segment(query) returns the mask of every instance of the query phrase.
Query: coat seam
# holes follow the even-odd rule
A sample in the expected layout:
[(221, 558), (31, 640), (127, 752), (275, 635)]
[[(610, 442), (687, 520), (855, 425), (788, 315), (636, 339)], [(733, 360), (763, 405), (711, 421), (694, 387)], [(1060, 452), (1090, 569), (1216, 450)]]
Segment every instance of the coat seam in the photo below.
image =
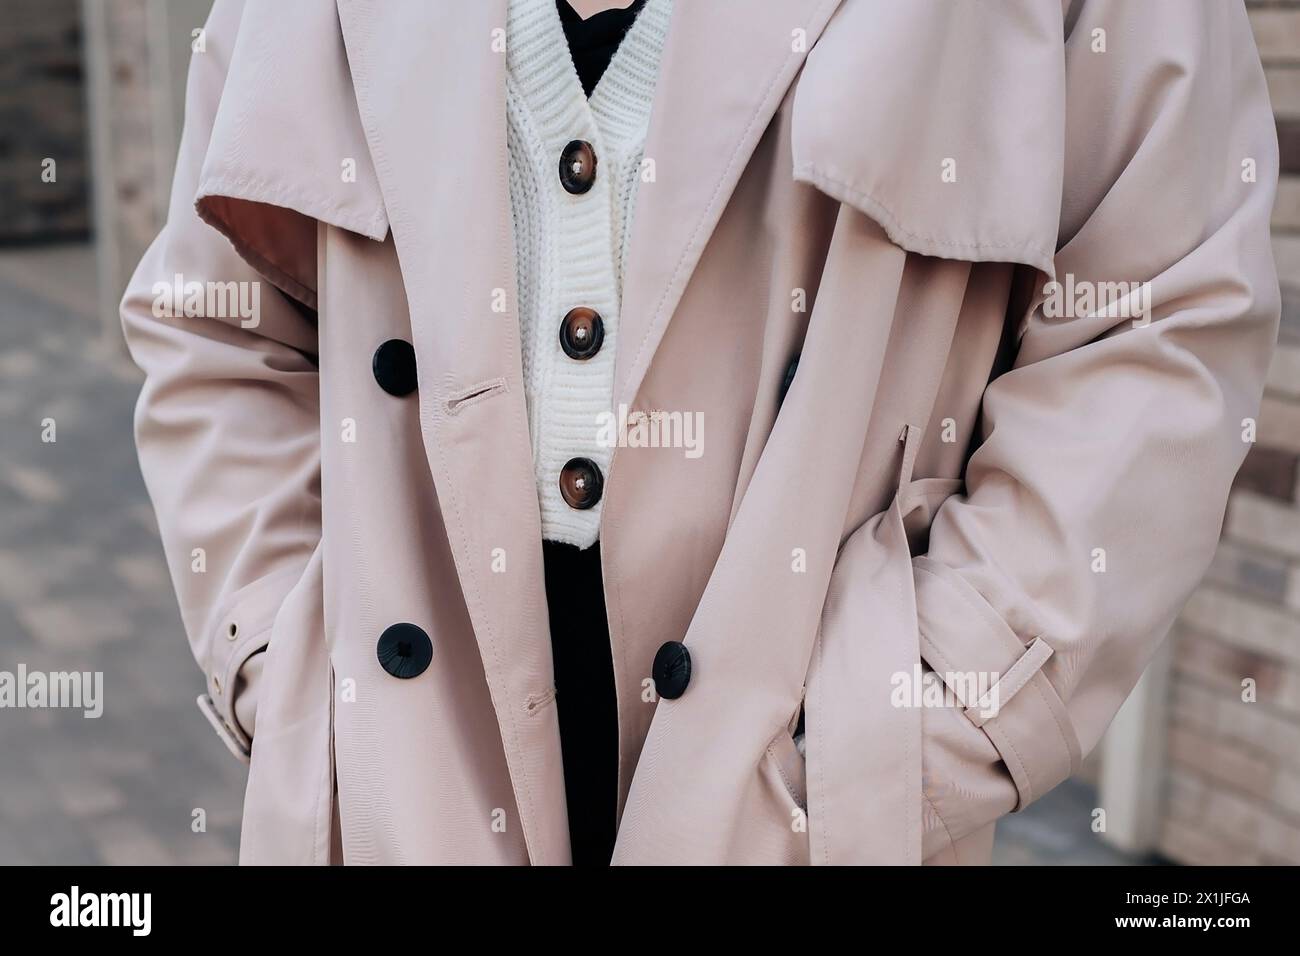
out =
[[(772, 744), (766, 746), (766, 755), (774, 765), (788, 794), (798, 807), (806, 813), (806, 807), (801, 806), (797, 793), (797, 788), (795, 788)], [(802, 802), (807, 803), (806, 794)]]
[(929, 807), (931, 811), (938, 820), (946, 835), (951, 849), (955, 852), (955, 840), (943, 816), (938, 810), (928, 793), (922, 788), (921, 795), (925, 805)]
[(208, 198), (220, 198), (268, 204), (363, 235), (375, 241), (381, 241), (388, 230), (380, 231), (385, 219), (383, 207), (366, 217), (345, 212), (340, 202), (321, 202), (319, 198), (295, 187), (288, 187), (253, 177), (230, 177), (218, 176), (203, 181), (196, 193), (196, 203)]
[[(831, 841), (828, 814), (823, 812), (820, 824), (823, 834), (821, 845), (823, 864), (830, 865), (830, 849)], [(819, 804), (824, 812), (826, 805), (825, 774), (824, 761), (820, 759), (816, 761)], [(816, 654), (819, 671), (824, 665), (824, 651), (821, 630), (819, 626), (816, 647)], [(824, 743), (824, 736), (818, 725), (819, 721), (810, 721), (807, 730), (816, 732), (817, 736), (816, 746), (821, 747)]]

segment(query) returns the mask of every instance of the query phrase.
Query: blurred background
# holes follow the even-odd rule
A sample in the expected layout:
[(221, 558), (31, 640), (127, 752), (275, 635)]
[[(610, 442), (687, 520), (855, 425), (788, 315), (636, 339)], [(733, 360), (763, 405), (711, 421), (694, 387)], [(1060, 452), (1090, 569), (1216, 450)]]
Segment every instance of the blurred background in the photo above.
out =
[[(140, 380), (123, 346), (116, 306), (133, 267), (162, 223), (182, 120), (184, 83), (192, 31), (202, 26), (212, 0), (5, 0), (0, 21), (0, 671), (101, 671), (106, 703), (98, 720), (71, 709), (0, 709), (0, 864), (195, 864), (235, 862), (244, 773), (193, 706), (203, 680), (189, 653), (135, 456), (130, 419)], [(1300, 0), (1253, 0), (1247, 3), (1267, 72), (1281, 144), (1283, 178), (1274, 216), (1274, 248), (1283, 286), (1283, 327), (1254, 446), (1234, 487), (1218, 556), (1164, 648), (1079, 776), (1000, 825), (994, 861), (1003, 864), (1300, 864), (1300, 294)], [(195, 811), (202, 810), (206, 829), (194, 832)], [(58, 440), (41, 440), (52, 420)]]

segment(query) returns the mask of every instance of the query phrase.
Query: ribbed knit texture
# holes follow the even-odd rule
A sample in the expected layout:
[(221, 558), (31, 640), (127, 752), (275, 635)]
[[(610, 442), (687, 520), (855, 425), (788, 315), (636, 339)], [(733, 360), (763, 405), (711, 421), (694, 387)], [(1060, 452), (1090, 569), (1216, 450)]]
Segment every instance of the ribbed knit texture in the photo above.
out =
[[(509, 0), (507, 30), (507, 108), (510, 191), (514, 223), (524, 380), (544, 539), (586, 547), (598, 540), (601, 505), (583, 511), (571, 509), (559, 495), (558, 478), (565, 463), (576, 456), (593, 460), (606, 475), (613, 449), (597, 443), (602, 413), (611, 412), (614, 369), (624, 258), (661, 54), (668, 27), (671, 0), (649, 0), (627, 34), (588, 101), (575, 70), (554, 0)], [(594, 309), (603, 317), (604, 341), (599, 353), (583, 362), (569, 358), (559, 345), (559, 329), (566, 312), (580, 305)], [(558, 180), (559, 157), (571, 140), (589, 141), (597, 157), (595, 183), (584, 195), (569, 195)]]

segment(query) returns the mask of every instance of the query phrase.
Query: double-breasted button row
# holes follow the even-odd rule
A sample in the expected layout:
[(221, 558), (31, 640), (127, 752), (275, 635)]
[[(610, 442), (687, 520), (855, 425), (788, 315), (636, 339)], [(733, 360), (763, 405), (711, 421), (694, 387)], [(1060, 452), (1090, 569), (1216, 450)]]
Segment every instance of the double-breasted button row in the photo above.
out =
[[(425, 671), (432, 659), (433, 651), (431, 640), (423, 629), (411, 623), (396, 623), (385, 629), (377, 641), (376, 654), (381, 667), (392, 676), (403, 679), (414, 678)], [(372, 358), (372, 372), (378, 385), (388, 394), (398, 397), (409, 395), (416, 390), (418, 384), (415, 353), (412, 344), (400, 339), (392, 339), (380, 344)]]
[[(416, 678), (428, 668), (433, 656), (432, 643), (426, 632), (415, 624), (403, 622), (391, 625), (380, 635), (376, 648), (377, 658), (382, 668), (393, 677), (404, 679)], [(663, 644), (656, 653), (652, 667), (652, 675), (656, 692), (662, 698), (670, 700), (680, 698), (685, 692), (692, 677), (692, 662), (690, 652), (682, 642), (670, 641)]]
[[(414, 624), (404, 622), (390, 625), (380, 636), (376, 648), (378, 661), (386, 672), (399, 679), (410, 679), (418, 676), (426, 670), (432, 660), (433, 650), (431, 640), (423, 629)], [(652, 667), (652, 675), (656, 692), (662, 699), (679, 699), (685, 692), (692, 677), (692, 662), (690, 652), (682, 642), (670, 641), (663, 644), (656, 653)]]

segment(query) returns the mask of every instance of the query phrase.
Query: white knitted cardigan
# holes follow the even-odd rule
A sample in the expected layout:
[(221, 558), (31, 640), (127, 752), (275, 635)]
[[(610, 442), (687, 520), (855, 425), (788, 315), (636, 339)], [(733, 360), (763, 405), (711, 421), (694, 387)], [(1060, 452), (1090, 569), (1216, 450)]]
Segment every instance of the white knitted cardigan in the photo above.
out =
[[(598, 539), (601, 505), (575, 511), (559, 494), (559, 473), (571, 458), (590, 458), (606, 475), (613, 449), (598, 442), (602, 414), (611, 410), (624, 255), (641, 171), (643, 150), (672, 0), (649, 0), (626, 35), (588, 101), (573, 64), (555, 0), (509, 0), (507, 30), (507, 108), (510, 193), (514, 226), (524, 382), (544, 539), (587, 547)], [(559, 326), (566, 313), (577, 306), (595, 309), (603, 319), (604, 343), (593, 357), (580, 361), (568, 357), (559, 344)], [(559, 156), (572, 140), (584, 140), (592, 145), (597, 160), (594, 186), (581, 196), (568, 193), (558, 179)]]

